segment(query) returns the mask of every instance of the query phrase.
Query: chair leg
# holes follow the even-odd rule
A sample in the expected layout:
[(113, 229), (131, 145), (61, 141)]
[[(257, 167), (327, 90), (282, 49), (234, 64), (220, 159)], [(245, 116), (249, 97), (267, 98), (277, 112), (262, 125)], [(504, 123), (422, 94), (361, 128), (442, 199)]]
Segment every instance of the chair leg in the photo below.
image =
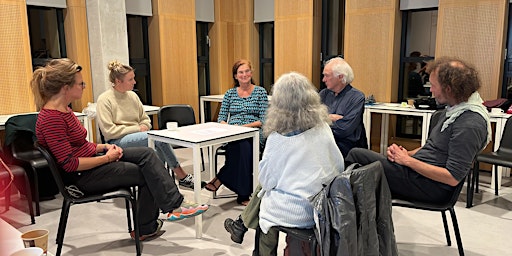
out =
[(203, 148), (200, 149), (202, 164), (202, 171), (203, 171), (207, 170), (205, 168), (204, 158), (203, 153)]
[(497, 168), (499, 167), (496, 165), (494, 165), (493, 171), (495, 175), (494, 176), (494, 180), (495, 178), (494, 182), (495, 186), (494, 185), (495, 191), (495, 195), (498, 196), (498, 177), (499, 173)]
[[(473, 205), (473, 201), (474, 193), (477, 193), (478, 189), (478, 187), (477, 188), (475, 192), (475, 186), (479, 186), (478, 185), (477, 177), (478, 179), (479, 171), (479, 162), (475, 161), (473, 166), (473, 170), (470, 170), (470, 172), (468, 175), (468, 188), (467, 197), (466, 208), (471, 208)], [(470, 177), (471, 178), (471, 182), (469, 182)], [(473, 172), (471, 175), (471, 171)]]
[(22, 176), (24, 176), (25, 186), (26, 194), (26, 198), (28, 202), (29, 211), (31, 218), (31, 223), (34, 224), (35, 224), (35, 219), (33, 206), (32, 193), (31, 189), (30, 182), (26, 173)]
[(136, 251), (136, 255), (139, 256), (141, 255), (141, 247), (140, 242), (139, 231), (138, 214), (137, 209), (136, 196), (134, 192), (130, 201), (131, 203), (133, 215), (134, 230), (135, 234)]
[(442, 215), (443, 223), (445, 231), (446, 241), (447, 239), (447, 245), (450, 246), (451, 246), (451, 240), (449, 232), (449, 230), (446, 217), (445, 211), (442, 211), (441, 213)]
[(33, 199), (35, 203), (36, 209), (36, 216), (40, 216), (40, 204), (39, 206), (40, 201), (39, 194), (38, 177), (36, 168), (32, 168), (33, 172), (33, 191), (34, 197)]
[(57, 246), (56, 256), (60, 256), (62, 249), (65, 231), (67, 225), (67, 221), (71, 204), (68, 200), (64, 199), (63, 205), (61, 210), (61, 214), (59, 224), (56, 240)]
[(127, 198), (125, 198), (126, 209), (127, 215), (128, 228), (128, 232), (129, 234), (132, 230), (131, 214), (130, 213), (131, 209), (130, 208), (130, 200)]
[(461, 238), (459, 228), (458, 223), (455, 212), (454, 208), (453, 207), (449, 209), (451, 215), (454, 231), (457, 242), (458, 249), (459, 253), (460, 256), (464, 256), (464, 252)]

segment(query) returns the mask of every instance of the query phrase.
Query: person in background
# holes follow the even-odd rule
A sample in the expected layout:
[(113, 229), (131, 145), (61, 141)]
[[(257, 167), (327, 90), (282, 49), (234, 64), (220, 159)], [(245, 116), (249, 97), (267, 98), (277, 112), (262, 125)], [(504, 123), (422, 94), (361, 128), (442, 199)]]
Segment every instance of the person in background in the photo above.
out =
[[(424, 92), (422, 75), (420, 74), (421, 68), (419, 71), (418, 68), (418, 62), (410, 62), (405, 65), (407, 65), (408, 83), (408, 97), (411, 98), (416, 98), (425, 94)], [(421, 57), (421, 53), (418, 51), (414, 51), (410, 53), (410, 57), (414, 57), (418, 58)]]
[[(110, 144), (96, 144), (86, 140), (87, 132), (69, 107), (72, 102), (81, 99), (85, 85), (81, 73), (82, 67), (69, 59), (53, 59), (43, 67), (39, 67), (34, 71), (31, 86), (37, 108), (40, 112), (36, 124), (36, 134), (39, 144), (48, 149), (55, 158), (58, 165), (62, 171), (63, 179), (67, 185), (75, 185), (84, 193), (100, 193), (121, 187), (138, 187), (138, 215), (140, 240), (142, 241), (150, 237), (160, 235), (163, 222), (159, 217), (159, 208), (165, 215), (164, 220), (173, 221), (198, 215), (208, 210), (208, 205), (201, 205), (194, 203), (185, 203), (183, 198), (168, 171), (152, 149), (145, 147), (138, 147), (124, 148)], [(133, 230), (130, 235), (134, 238)]]
[[(327, 108), (321, 101), (316, 89), (306, 77), (296, 72), (291, 72), (281, 76), (273, 86), (273, 98), (267, 113), (267, 117), (263, 129), (267, 137), (266, 146), (260, 165), (259, 180), (262, 188), (258, 195), (261, 199), (259, 214), (259, 225), (261, 232), (259, 242), (259, 255), (276, 255), (279, 232), (275, 226), (281, 226), (295, 228), (310, 228), (314, 226), (313, 208), (308, 198), (317, 194), (327, 183), (344, 170), (344, 159), (336, 144), (329, 125), (330, 119), (327, 114)], [(291, 237), (287, 237), (287, 248), (284, 255), (302, 255), (302, 244), (298, 241), (293, 241)]]
[(323, 72), (323, 77), (322, 81), (326, 84), (326, 88), (319, 92), (321, 100), (328, 108), (330, 118), (332, 122), (331, 128), (338, 147), (345, 157), (352, 148), (357, 147), (368, 148), (365, 129), (363, 122), (363, 115), (364, 111), (365, 97), (363, 93), (351, 85), (354, 78), (354, 74), (352, 69), (348, 63), (340, 57), (335, 57), (326, 62)]
[[(268, 99), (267, 94), (264, 88), (255, 85), (252, 79), (252, 68), (251, 63), (247, 60), (239, 60), (234, 63), (232, 70), (234, 82), (234, 88), (229, 89), (224, 96), (218, 118), (218, 122), (225, 124), (236, 125), (259, 128), (263, 125), (268, 104)], [(214, 178), (207, 184), (205, 188), (210, 191), (217, 191), (222, 184), (237, 194), (237, 202), (243, 205), (247, 205), (253, 190), (252, 183), (252, 175), (253, 171), (252, 166), (252, 139), (246, 139), (228, 143), (226, 147), (226, 159), (225, 164), (220, 170), (216, 178)], [(260, 149), (264, 141), (260, 128)]]
[(488, 113), (484, 106), (477, 90), (482, 86), (477, 72), (473, 66), (457, 58), (441, 57), (427, 64), (427, 72), (430, 73), (431, 90), (438, 104), (447, 104), (447, 108), (438, 121), (433, 125), (426, 143), (422, 147), (409, 151), (400, 145), (393, 144), (387, 148), (387, 157), (369, 150), (356, 148), (352, 149), (346, 158), (347, 163), (358, 163), (365, 165), (378, 160), (382, 163), (388, 184), (393, 198), (435, 203), (446, 202), (450, 198), (455, 187), (462, 182), (472, 167), (473, 158), (490, 142), (491, 133)]
[[(97, 114), (100, 128), (107, 143), (115, 144), (123, 148), (132, 147), (148, 147), (148, 137), (147, 133), (152, 127), (150, 117), (145, 113), (142, 103), (136, 93), (132, 91), (136, 83), (134, 70), (131, 66), (125, 65), (117, 61), (112, 61), (107, 65), (110, 72), (109, 77), (112, 87), (100, 95), (97, 101)], [(189, 188), (194, 188), (194, 179), (192, 174), (187, 174), (181, 167), (171, 145), (164, 142), (155, 142), (155, 146), (157, 154), (162, 161), (166, 162), (175, 174), (179, 181), (179, 185)], [(206, 182), (202, 182), (202, 187), (206, 186)]]

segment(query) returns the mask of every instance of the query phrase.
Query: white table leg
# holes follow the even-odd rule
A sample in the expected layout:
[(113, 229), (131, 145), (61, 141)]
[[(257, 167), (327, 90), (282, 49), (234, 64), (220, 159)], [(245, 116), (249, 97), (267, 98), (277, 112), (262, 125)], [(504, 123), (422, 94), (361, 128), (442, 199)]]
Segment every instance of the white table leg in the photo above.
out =
[(259, 131), (255, 131), (254, 133), (253, 140), (253, 191), (254, 191), (259, 183)]
[(365, 129), (367, 141), (367, 144), (371, 150), (371, 147), (371, 111), (370, 111), (365, 108), (363, 115), (363, 122)]
[(201, 96), (200, 99), (200, 122), (203, 123), (205, 122), (205, 111), (204, 106), (205, 108), (204, 100)]
[[(201, 163), (200, 162), (201, 157), (200, 152), (200, 147), (198, 146), (194, 146), (193, 149), (193, 162), (194, 184), (194, 201), (197, 203), (201, 204), (201, 172), (200, 167)], [(201, 238), (202, 236), (202, 214), (195, 216), (195, 220), (196, 238)]]

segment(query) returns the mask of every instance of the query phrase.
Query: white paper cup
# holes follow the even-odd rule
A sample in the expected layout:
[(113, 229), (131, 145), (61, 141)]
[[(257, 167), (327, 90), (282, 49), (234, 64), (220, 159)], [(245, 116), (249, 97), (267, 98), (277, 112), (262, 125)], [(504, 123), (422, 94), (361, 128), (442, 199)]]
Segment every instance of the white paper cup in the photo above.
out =
[(492, 108), (491, 111), (491, 113), (495, 114), (499, 114), (504, 112), (504, 110), (500, 108)]
[(43, 249), (42, 249), (38, 247), (28, 247), (30, 248), (25, 248), (17, 251), (10, 255), (13, 256), (42, 256), (44, 253)]
[(26, 248), (33, 247), (38, 247), (42, 249), (44, 253), (47, 253), (48, 239), (48, 237), (49, 231), (44, 229), (40, 229), (38, 230), (33, 230), (23, 233), (21, 236), (23, 243)]
[(167, 122), (166, 125), (167, 130), (177, 130), (178, 126), (178, 123), (176, 122)]

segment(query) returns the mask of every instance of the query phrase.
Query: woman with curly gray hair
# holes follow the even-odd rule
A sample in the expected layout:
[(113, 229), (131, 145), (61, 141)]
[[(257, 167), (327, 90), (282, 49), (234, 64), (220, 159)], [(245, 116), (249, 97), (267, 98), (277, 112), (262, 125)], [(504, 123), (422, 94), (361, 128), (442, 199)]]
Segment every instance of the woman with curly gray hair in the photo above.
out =
[[(314, 226), (313, 209), (308, 198), (318, 193), (328, 181), (344, 170), (344, 158), (338, 149), (329, 125), (330, 121), (326, 106), (322, 104), (316, 89), (306, 77), (296, 72), (292, 72), (282, 75), (273, 86), (272, 102), (268, 110), (264, 127), (264, 133), (268, 136), (264, 153), (260, 165), (259, 179), (262, 189), (258, 195), (261, 199), (259, 215), (259, 225), (262, 232), (260, 238), (259, 251), (260, 255), (276, 255), (278, 232), (275, 226), (279, 226), (299, 228), (310, 228)], [(301, 255), (301, 249), (297, 242), (287, 238), (289, 255)]]

